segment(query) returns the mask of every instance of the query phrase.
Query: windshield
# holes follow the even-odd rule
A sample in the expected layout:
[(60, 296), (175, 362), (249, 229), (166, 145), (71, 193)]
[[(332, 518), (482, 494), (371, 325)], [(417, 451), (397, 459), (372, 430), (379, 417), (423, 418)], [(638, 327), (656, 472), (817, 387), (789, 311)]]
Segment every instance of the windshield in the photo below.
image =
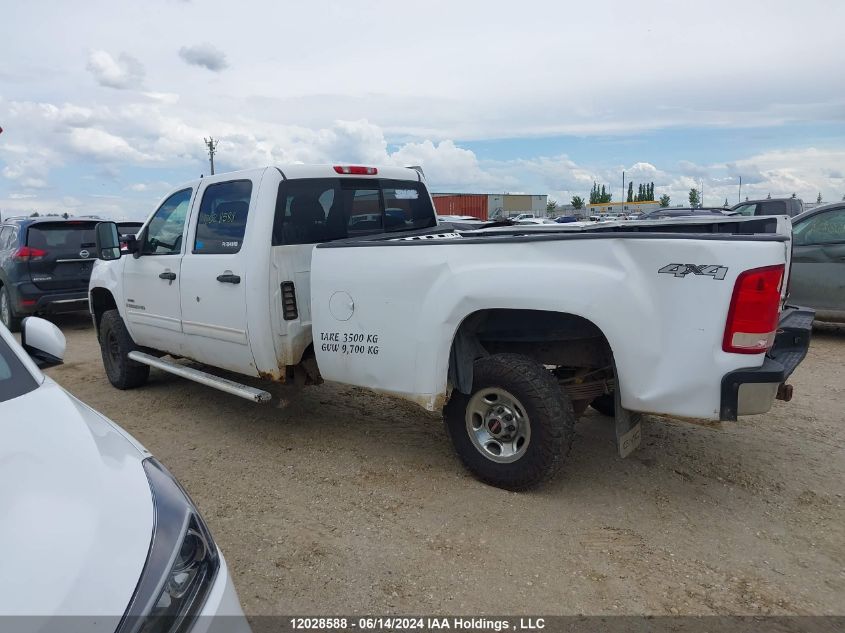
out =
[(33, 390), (38, 386), (36, 381), (2, 337), (0, 337), (0, 403), (16, 398)]

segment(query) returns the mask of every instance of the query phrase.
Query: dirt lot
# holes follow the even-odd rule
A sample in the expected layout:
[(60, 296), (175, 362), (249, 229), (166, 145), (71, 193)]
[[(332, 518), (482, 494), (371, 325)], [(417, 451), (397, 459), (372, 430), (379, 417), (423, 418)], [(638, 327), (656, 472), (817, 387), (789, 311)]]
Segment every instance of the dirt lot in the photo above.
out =
[(125, 393), (111, 388), (104, 375), (93, 332), (86, 318), (68, 317), (57, 321), (68, 337), (66, 364), (49, 372), (64, 387), (129, 430), (177, 475), (198, 503), (230, 565), (245, 611), (250, 614), (412, 613), (535, 614), (842, 614), (845, 594), (845, 328), (817, 331), (808, 358), (793, 378), (796, 398), (789, 404), (777, 402), (772, 413), (718, 426), (696, 426), (658, 417), (646, 421), (642, 448), (626, 461), (616, 456), (611, 423), (590, 413), (579, 424), (573, 451), (559, 478), (531, 493), (514, 494), (488, 487), (469, 477), (455, 458), (438, 418), (406, 403), (331, 384), (294, 393), (278, 387), (288, 404), (260, 406), (154, 370), (147, 387)]

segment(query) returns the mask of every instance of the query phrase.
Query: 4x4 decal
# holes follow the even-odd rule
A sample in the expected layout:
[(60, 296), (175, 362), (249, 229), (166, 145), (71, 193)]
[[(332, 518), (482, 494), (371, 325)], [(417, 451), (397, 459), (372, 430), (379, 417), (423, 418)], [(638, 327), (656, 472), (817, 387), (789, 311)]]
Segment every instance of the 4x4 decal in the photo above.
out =
[(682, 264), (673, 263), (662, 267), (658, 271), (659, 274), (670, 274), (682, 278), (689, 274), (705, 276), (709, 276), (717, 280), (723, 280), (728, 272), (728, 267), (716, 265), (704, 265)]

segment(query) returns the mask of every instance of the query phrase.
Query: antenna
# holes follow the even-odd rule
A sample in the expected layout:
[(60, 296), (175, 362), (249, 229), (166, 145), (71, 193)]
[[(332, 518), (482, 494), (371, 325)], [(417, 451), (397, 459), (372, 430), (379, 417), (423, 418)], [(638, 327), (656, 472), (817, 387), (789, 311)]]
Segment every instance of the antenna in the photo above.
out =
[(215, 172), (214, 167), (214, 156), (216, 152), (216, 148), (219, 141), (212, 137), (204, 138), (205, 145), (207, 146), (209, 156), (210, 164), (210, 174), (213, 176)]

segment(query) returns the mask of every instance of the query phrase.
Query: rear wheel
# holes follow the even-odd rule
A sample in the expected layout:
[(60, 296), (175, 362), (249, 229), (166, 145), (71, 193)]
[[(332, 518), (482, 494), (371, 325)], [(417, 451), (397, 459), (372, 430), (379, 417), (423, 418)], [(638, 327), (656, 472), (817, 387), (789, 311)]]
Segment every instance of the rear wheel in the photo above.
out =
[(20, 331), (21, 319), (15, 315), (10, 295), (6, 287), (4, 286), (0, 286), (0, 320), (10, 331), (15, 332)]
[(552, 477), (557, 471), (568, 453), (573, 438), (575, 417), (569, 399), (549, 372), (540, 364), (528, 357), (514, 354), (496, 354), (475, 362), (472, 392), (469, 396), (455, 391), (444, 411), (445, 423), (450, 438), (462, 462), (478, 479), (495, 486), (512, 490), (524, 490)]
[(110, 383), (118, 389), (129, 389), (141, 386), (148, 380), (150, 366), (129, 359), (128, 354), (137, 348), (117, 310), (109, 310), (103, 314), (100, 324), (100, 341), (101, 353), (105, 370)]

